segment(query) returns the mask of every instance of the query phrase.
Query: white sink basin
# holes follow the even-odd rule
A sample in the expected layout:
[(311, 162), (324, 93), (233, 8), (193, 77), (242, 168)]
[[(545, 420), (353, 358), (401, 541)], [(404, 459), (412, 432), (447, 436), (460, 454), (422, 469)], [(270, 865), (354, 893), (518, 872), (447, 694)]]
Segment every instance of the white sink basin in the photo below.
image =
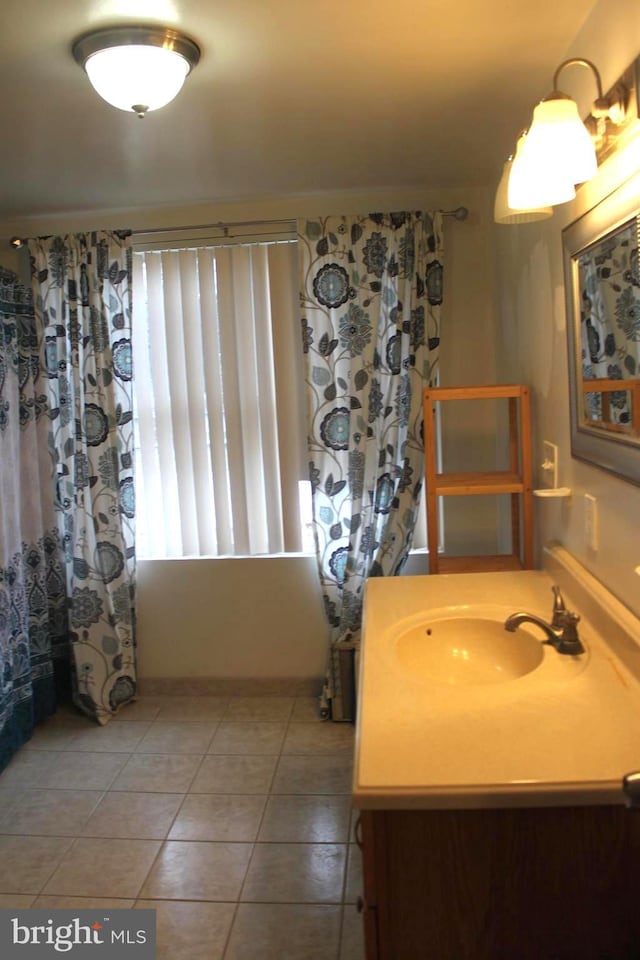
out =
[(442, 683), (479, 685), (500, 683), (513, 680), (530, 673), (542, 664), (545, 654), (544, 638), (540, 631), (525, 625), (519, 627), (515, 633), (506, 632), (504, 622), (513, 609), (491, 614), (466, 612), (457, 614), (449, 610), (430, 613), (399, 626), (394, 642), (394, 651), (397, 658), (414, 676)]

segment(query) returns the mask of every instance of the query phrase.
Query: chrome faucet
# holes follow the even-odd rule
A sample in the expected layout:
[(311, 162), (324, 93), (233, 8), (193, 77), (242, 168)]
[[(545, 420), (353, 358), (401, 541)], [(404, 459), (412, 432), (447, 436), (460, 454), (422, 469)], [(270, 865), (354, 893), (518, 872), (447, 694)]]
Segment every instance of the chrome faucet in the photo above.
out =
[(544, 642), (550, 644), (561, 654), (576, 655), (586, 652), (578, 636), (577, 627), (580, 617), (566, 608), (559, 586), (553, 586), (554, 600), (551, 624), (538, 617), (524, 612), (515, 613), (506, 619), (504, 626), (507, 631), (514, 632), (523, 623), (528, 622), (538, 626), (545, 634), (547, 638)]

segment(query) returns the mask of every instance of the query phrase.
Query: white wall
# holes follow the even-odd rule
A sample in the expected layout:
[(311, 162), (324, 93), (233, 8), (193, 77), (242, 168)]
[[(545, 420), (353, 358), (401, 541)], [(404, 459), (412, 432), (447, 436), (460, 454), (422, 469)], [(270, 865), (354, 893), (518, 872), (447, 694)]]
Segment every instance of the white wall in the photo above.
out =
[(194, 677), (286, 679), (290, 680), (320, 677), (325, 666), (326, 650), (326, 632), (317, 578), (315, 558), (298, 556), (268, 558), (188, 559), (138, 562), (138, 668), (141, 677)]
[[(535, 512), (538, 549), (546, 540), (555, 539), (564, 544), (593, 574), (636, 613), (640, 615), (640, 579), (634, 571), (640, 562), (640, 488), (571, 457), (569, 425), (568, 365), (566, 339), (561, 229), (594, 205), (640, 166), (640, 143), (636, 142), (603, 164), (596, 179), (579, 189), (575, 202), (557, 208), (552, 219), (540, 223), (494, 227), (497, 275), (498, 339), (498, 369), (502, 378), (531, 383), (533, 391), (534, 427), (534, 464), (542, 463), (542, 440), (552, 441), (559, 446), (560, 458), (559, 482), (574, 489), (571, 501), (536, 501)], [(600, 0), (566, 56), (582, 56), (593, 60), (601, 71), (605, 92), (640, 52), (640, 5), (634, 0)], [(598, 499), (600, 542), (597, 552), (587, 548), (584, 535), (584, 493), (592, 494)], [(567, 92), (574, 93), (573, 80), (567, 79)], [(595, 90), (586, 90), (586, 108)]]
[[(318, 678), (324, 671), (328, 635), (313, 557), (296, 556), (283, 558), (214, 559), (140, 562), (138, 572), (138, 659), (141, 678)], [(445, 219), (445, 299), (441, 359), (443, 384), (491, 382), (495, 375), (490, 246), (490, 198), (488, 190), (476, 188), (436, 190), (401, 190), (271, 199), (253, 203), (221, 204), (192, 208), (105, 212), (0, 223), (0, 237), (27, 236), (100, 228), (150, 229), (200, 223), (371, 212), (377, 210), (470, 208), (468, 222)], [(458, 498), (460, 512), (448, 511), (449, 549), (461, 548), (472, 537), (479, 552), (495, 552), (495, 507), (487, 502), (471, 516), (464, 512), (465, 504)], [(456, 434), (460, 434), (463, 448), (469, 441), (470, 428), (477, 439), (487, 432), (487, 419), (477, 414), (452, 424), (448, 432), (447, 453), (456, 457)], [(15, 269), (18, 262), (7, 245), (0, 262)], [(409, 566), (410, 573), (425, 571), (424, 558), (416, 557)]]

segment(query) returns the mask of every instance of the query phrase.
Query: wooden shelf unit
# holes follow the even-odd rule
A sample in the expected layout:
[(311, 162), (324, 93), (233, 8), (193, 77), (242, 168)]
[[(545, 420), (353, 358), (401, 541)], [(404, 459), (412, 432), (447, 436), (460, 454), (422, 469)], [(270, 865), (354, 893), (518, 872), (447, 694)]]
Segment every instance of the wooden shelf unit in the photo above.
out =
[[(533, 565), (533, 518), (530, 407), (530, 392), (528, 386), (515, 385), (426, 388), (423, 392), (425, 451), (425, 485), (430, 573), (471, 572), (489, 570), (531, 569)], [(503, 399), (508, 401), (509, 423), (509, 469), (502, 471), (455, 473), (437, 473), (434, 404), (438, 402), (466, 400), (484, 400)], [(438, 523), (438, 496), (494, 495), (495, 494), (511, 494), (511, 519), (512, 549), (510, 554), (468, 557), (441, 557), (438, 553), (439, 530)]]

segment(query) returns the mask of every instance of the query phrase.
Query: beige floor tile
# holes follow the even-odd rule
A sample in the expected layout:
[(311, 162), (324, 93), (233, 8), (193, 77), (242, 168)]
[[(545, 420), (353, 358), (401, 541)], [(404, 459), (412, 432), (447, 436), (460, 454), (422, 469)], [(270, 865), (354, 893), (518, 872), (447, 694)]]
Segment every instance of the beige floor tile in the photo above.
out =
[(217, 901), (234, 901), (238, 898), (251, 853), (252, 845), (247, 843), (221, 843), (174, 841), (166, 841), (158, 858), (140, 893), (140, 898), (151, 899), (204, 900)]
[(155, 698), (149, 698), (141, 697), (124, 705), (112, 719), (112, 722), (154, 720), (157, 716), (160, 709), (160, 702)]
[(295, 842), (338, 843), (347, 841), (350, 815), (350, 798), (346, 796), (333, 796), (277, 795), (269, 798), (259, 835), (259, 840), (265, 842)]
[(365, 942), (362, 915), (358, 913), (354, 905), (348, 904), (344, 908), (339, 960), (366, 960), (365, 953)]
[(9, 812), (12, 808), (19, 800), (26, 788), (22, 786), (4, 786), (0, 775), (0, 810), (3, 816)]
[(283, 754), (313, 755), (326, 754), (352, 756), (354, 747), (354, 728), (350, 723), (296, 723), (290, 725), (287, 734), (282, 750)]
[(34, 897), (33, 895), (5, 894), (0, 894), (0, 909), (25, 909), (29, 908), (33, 905)]
[(279, 760), (271, 792), (275, 794), (309, 794), (314, 795), (351, 794), (352, 786), (352, 758), (345, 756), (311, 756), (283, 755)]
[(0, 836), (0, 892), (10, 894), (38, 894), (74, 841), (69, 838)]
[(151, 722), (147, 721), (130, 722), (122, 721), (115, 724), (110, 723), (104, 726), (100, 726), (96, 724), (88, 724), (85, 729), (77, 733), (67, 748), (74, 751), (117, 752), (131, 753), (149, 728)]
[(200, 756), (195, 755), (163, 754), (135, 754), (130, 757), (113, 784), (112, 790), (118, 791), (176, 793), (183, 793), (187, 791), (201, 760)]
[(363, 876), (362, 853), (359, 847), (355, 844), (351, 843), (348, 847), (347, 869), (344, 900), (347, 904), (355, 904), (358, 898), (363, 896)]
[(279, 755), (287, 727), (285, 722), (253, 722), (249, 721), (233, 722), (221, 722), (209, 747), (208, 752), (212, 754), (224, 754)]
[(185, 795), (175, 793), (140, 793), (120, 791), (112, 791), (105, 795), (79, 833), (80, 836), (90, 837), (148, 839), (165, 839)]
[(236, 756), (208, 755), (204, 759), (190, 789), (191, 793), (261, 794), (268, 794), (277, 758), (269, 756)]
[(79, 835), (83, 825), (94, 809), (102, 795), (101, 791), (82, 790), (84, 791), (29, 788), (23, 791), (8, 811), (0, 817), (0, 834), (64, 836), (73, 837)]
[(295, 701), (291, 717), (291, 721), (296, 722), (321, 722), (319, 697), (298, 697)]
[(50, 721), (35, 728), (31, 739), (23, 746), (25, 751), (37, 750), (54, 751), (62, 751), (67, 749), (79, 732), (78, 725), (55, 723)]
[(256, 843), (241, 897), (243, 902), (341, 903), (342, 897), (347, 845), (339, 844), (283, 843)]
[(225, 795), (191, 794), (186, 797), (169, 835), (169, 840), (194, 840), (252, 842), (256, 837), (267, 797), (259, 795)]
[(121, 898), (90, 897), (64, 896), (47, 895), (37, 897), (31, 906), (41, 909), (71, 909), (75, 910), (86, 909), (132, 909), (136, 900), (132, 898), (127, 899)]
[(163, 698), (160, 702), (160, 708), (155, 720), (166, 721), (199, 721), (203, 722), (222, 719), (230, 700), (225, 697), (193, 696), (176, 696)]
[(57, 751), (47, 751), (27, 750), (23, 749), (16, 754), (0, 774), (0, 789), (19, 787), (32, 787), (37, 785), (44, 773), (53, 769), (65, 754)]
[(135, 749), (137, 753), (147, 753), (204, 754), (209, 746), (217, 726), (217, 722), (154, 721)]
[(75, 840), (42, 891), (44, 895), (131, 898), (135, 898), (161, 847), (161, 841), (136, 839), (97, 839), (81, 838)]
[(156, 909), (156, 933), (157, 937), (156, 960), (222, 960), (226, 942), (235, 911), (235, 904), (231, 903), (186, 902), (150, 900), (138, 900), (135, 909)]
[(36, 786), (64, 789), (91, 790), (107, 790), (127, 760), (127, 754), (122, 753), (92, 752), (65, 752), (45, 755), (56, 758), (55, 763), (44, 770), (38, 778)]
[(340, 921), (340, 906), (300, 904), (263, 904), (243, 903), (239, 905), (224, 960), (333, 960), (337, 955)]
[(237, 697), (231, 698), (224, 717), (225, 721), (288, 721), (294, 705), (294, 697), (268, 697), (250, 696), (248, 697)]

